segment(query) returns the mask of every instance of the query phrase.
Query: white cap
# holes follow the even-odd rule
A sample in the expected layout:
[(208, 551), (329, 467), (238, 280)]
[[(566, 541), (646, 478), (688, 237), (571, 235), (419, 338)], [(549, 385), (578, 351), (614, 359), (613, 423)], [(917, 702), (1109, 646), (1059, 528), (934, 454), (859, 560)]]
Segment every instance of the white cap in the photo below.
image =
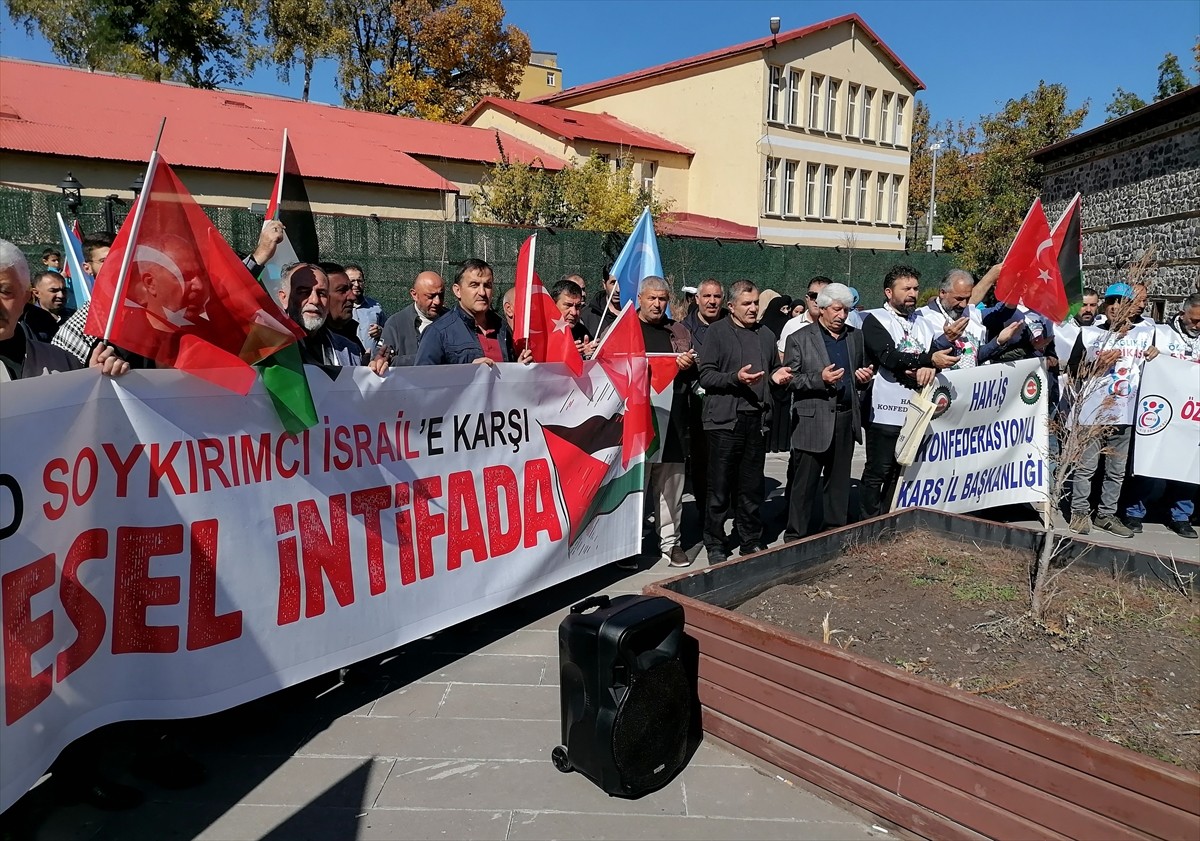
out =
[(698, 291), (697, 287), (688, 286), (684, 286), (681, 291), (685, 294), (690, 294), (695, 295)]

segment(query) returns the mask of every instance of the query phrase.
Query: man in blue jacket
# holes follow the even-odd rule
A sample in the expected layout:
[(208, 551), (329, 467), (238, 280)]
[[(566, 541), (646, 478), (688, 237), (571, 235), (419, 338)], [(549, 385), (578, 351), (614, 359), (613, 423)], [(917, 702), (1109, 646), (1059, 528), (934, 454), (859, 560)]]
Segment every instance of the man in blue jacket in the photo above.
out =
[(527, 349), (517, 357), (513, 350), (512, 336), (505, 321), (491, 308), (493, 289), (493, 270), (489, 264), (477, 258), (471, 258), (463, 263), (454, 280), (452, 290), (459, 304), (428, 327), (422, 334), (415, 361), (415, 365), (472, 364), (493, 365), (498, 362), (533, 361)]

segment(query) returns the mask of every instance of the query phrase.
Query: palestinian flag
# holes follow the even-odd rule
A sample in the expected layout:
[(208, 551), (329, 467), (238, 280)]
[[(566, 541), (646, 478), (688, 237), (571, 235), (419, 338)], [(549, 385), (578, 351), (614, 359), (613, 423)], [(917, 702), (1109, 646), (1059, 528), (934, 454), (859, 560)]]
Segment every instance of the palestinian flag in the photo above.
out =
[(1057, 250), (1059, 268), (1070, 303), (1080, 302), (1084, 285), (1082, 266), (1081, 210), (1081, 195), (1077, 192), (1052, 228), (1051, 235)]
[(673, 400), (673, 391), (672, 384), (679, 371), (675, 353), (661, 354), (647, 354), (650, 374), (650, 399), (653, 410), (653, 437), (647, 449), (647, 459), (654, 464), (660, 462), (663, 437), (669, 421)]
[[(607, 417), (593, 416), (574, 427), (542, 424), (542, 429), (549, 454), (557, 472), (562, 499), (570, 523), (570, 543), (574, 542), (592, 520), (601, 513), (598, 495), (612, 463), (616, 460), (616, 451), (622, 447), (623, 430), (622, 415)], [(620, 493), (615, 500), (618, 505), (628, 493)], [(599, 456), (610, 450), (607, 460)], [(641, 471), (637, 469), (639, 486), (640, 490)]]
[[(280, 166), (272, 192), (264, 222), (281, 221), (285, 227), (285, 238), (264, 268), (260, 280), (273, 295), (278, 288), (283, 268), (295, 262), (315, 262), (319, 260), (319, 243), (306, 188), (285, 129), (284, 133)], [(259, 366), (264, 385), (286, 430), (294, 434), (316, 425), (318, 418), (304, 370), (298, 345), (292, 345), (262, 362)]]

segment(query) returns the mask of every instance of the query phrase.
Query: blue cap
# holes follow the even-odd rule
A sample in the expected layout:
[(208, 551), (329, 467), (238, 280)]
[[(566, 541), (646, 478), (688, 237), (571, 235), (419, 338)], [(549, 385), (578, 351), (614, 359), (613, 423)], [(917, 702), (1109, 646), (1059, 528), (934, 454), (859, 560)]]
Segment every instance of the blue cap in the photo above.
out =
[(859, 303), (860, 299), (860, 295), (857, 289), (853, 287), (849, 287), (849, 288), (853, 301), (852, 307), (857, 307)]
[(1116, 297), (1130, 299), (1134, 298), (1134, 292), (1131, 286), (1126, 283), (1120, 282), (1109, 285), (1106, 289), (1104, 295), (1105, 298)]

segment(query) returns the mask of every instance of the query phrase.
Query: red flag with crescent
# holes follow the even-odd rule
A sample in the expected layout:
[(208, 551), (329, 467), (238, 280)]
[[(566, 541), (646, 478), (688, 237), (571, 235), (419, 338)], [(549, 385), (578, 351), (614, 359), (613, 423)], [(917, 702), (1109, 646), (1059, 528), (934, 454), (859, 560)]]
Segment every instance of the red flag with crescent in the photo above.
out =
[(1069, 309), (1058, 258), (1058, 250), (1040, 200), (1035, 199), (1003, 261), (1003, 267), (997, 280), (995, 289), (997, 299), (1012, 306), (1022, 305), (1058, 323), (1066, 319)]

